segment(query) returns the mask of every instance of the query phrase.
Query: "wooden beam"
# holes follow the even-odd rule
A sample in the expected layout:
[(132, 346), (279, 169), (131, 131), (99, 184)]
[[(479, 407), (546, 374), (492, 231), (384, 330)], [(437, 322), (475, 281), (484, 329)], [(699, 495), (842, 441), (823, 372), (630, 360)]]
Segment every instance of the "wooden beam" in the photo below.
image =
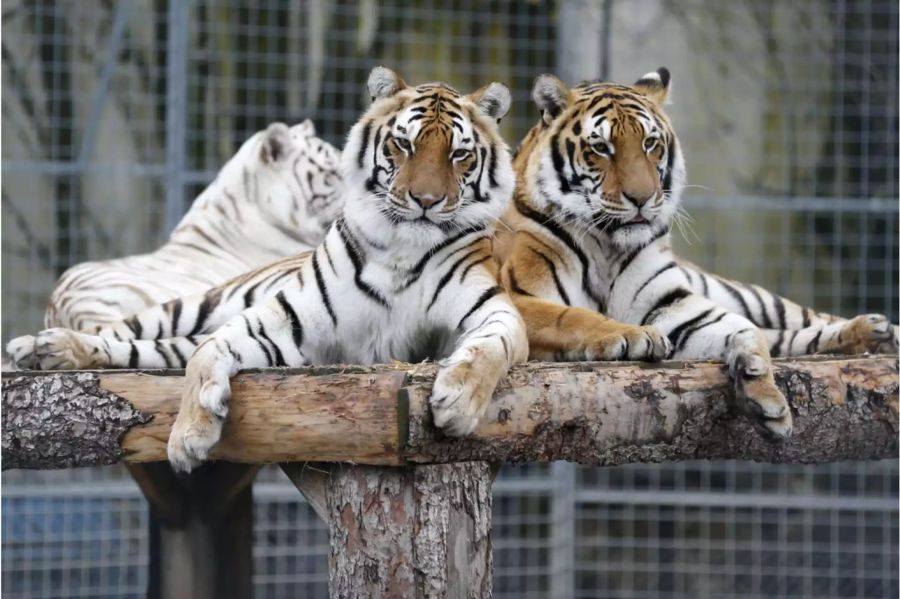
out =
[[(246, 372), (234, 378), (230, 412), (221, 443), (211, 453), (214, 459), (247, 463), (315, 461), (384, 465), (470, 461), (511, 462), (567, 460), (604, 465), (678, 460), (727, 458), (800, 463), (897, 457), (898, 450), (898, 356), (882, 356), (813, 358), (775, 361), (775, 378), (794, 410), (795, 432), (789, 441), (778, 445), (762, 440), (731, 404), (733, 396), (724, 367), (718, 363), (531, 363), (515, 368), (499, 387), (484, 419), (472, 436), (462, 440), (447, 439), (431, 425), (427, 400), (436, 369), (434, 365), (401, 365)], [(3, 373), (2, 451), (4, 468), (60, 468), (121, 461), (138, 462), (166, 460), (166, 438), (179, 406), (180, 372), (97, 371), (93, 372)]]

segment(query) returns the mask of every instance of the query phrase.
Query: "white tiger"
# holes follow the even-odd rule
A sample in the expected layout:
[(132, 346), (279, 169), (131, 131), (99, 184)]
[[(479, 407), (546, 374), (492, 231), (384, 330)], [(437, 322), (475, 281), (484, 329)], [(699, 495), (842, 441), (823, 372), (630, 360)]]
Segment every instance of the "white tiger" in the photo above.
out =
[[(176, 298), (202, 292), (246, 271), (318, 245), (342, 207), (343, 189), (338, 150), (315, 135), (313, 123), (308, 120), (291, 127), (277, 122), (249, 138), (219, 172), (213, 182), (200, 194), (164, 245), (150, 253), (105, 261), (83, 263), (69, 269), (60, 278), (52, 292), (45, 315), (45, 327), (63, 327), (76, 331), (98, 333), (127, 316)], [(49, 351), (53, 335), (19, 337), (9, 342), (7, 351), (17, 368), (60, 368)]]

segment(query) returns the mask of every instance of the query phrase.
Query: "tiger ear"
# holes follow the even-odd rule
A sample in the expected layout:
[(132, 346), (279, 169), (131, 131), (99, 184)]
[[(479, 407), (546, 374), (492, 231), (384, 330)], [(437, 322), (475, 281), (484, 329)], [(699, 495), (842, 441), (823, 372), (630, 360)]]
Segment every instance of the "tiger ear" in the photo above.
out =
[(536, 105), (541, 111), (544, 122), (548, 124), (555, 118), (565, 110), (569, 102), (569, 91), (565, 84), (554, 75), (546, 74), (536, 77), (532, 91), (532, 97)]
[(408, 86), (399, 75), (390, 69), (380, 66), (376, 66), (370, 73), (367, 84), (369, 94), (373, 101), (391, 96)]
[(305, 119), (294, 128), (301, 133), (305, 137), (311, 137), (316, 135), (316, 131), (314, 123), (310, 119)]
[(508, 112), (511, 104), (511, 95), (509, 90), (503, 83), (493, 82), (488, 85), (481, 88), (470, 94), (467, 98), (480, 107), (482, 111), (490, 117), (498, 121), (504, 117)]
[(649, 98), (655, 103), (660, 106), (664, 104), (668, 96), (669, 85), (670, 81), (670, 74), (667, 68), (661, 67), (655, 71), (652, 71), (644, 75), (632, 86), (638, 91)]
[(260, 159), (264, 164), (268, 164), (276, 162), (285, 156), (291, 143), (289, 127), (283, 123), (277, 122), (269, 125), (263, 134), (263, 138), (260, 151)]

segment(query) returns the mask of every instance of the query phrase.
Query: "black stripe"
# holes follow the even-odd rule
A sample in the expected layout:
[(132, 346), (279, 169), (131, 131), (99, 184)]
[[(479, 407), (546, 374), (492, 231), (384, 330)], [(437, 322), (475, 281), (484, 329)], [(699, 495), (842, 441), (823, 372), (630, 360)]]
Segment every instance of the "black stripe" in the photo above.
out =
[[(347, 228), (343, 219), (337, 221), (337, 230), (343, 242), (346, 251), (351, 260), (355, 271), (354, 278), (354, 282), (358, 289), (371, 299), (387, 309), (388, 303), (382, 295), (361, 278), (363, 266), (363, 260), (359, 252), (358, 243)], [(323, 248), (327, 249), (327, 243), (323, 243)]]
[(545, 248), (555, 256), (560, 262), (565, 263), (566, 261), (564, 256), (555, 248), (550, 245), (530, 231), (517, 231), (517, 234), (526, 235)]
[(266, 346), (255, 334), (248, 318), (242, 314), (241, 316), (245, 323), (248, 336), (256, 342), (262, 350), (265, 355), (268, 367), (273, 365), (273, 359), (272, 355)]
[(666, 171), (662, 183), (662, 189), (665, 194), (671, 191), (672, 174), (676, 149), (675, 141), (673, 136), (668, 145), (668, 153)]
[(792, 331), (791, 339), (788, 344), (788, 354), (794, 354), (793, 346), (800, 331), (800, 329), (796, 329)]
[(814, 337), (807, 346), (806, 350), (806, 354), (814, 354), (817, 350), (818, 352), (819, 342), (822, 334), (823, 328), (820, 328)]
[(357, 163), (359, 168), (363, 168), (364, 164), (364, 158), (368, 143), (372, 125), (372, 121), (366, 123), (363, 129), (361, 142), (357, 157)]
[(597, 305), (601, 312), (605, 307), (602, 298), (596, 295), (589, 283), (589, 266), (587, 257), (583, 250), (579, 247), (569, 233), (548, 217), (526, 205), (519, 196), (515, 198), (515, 206), (520, 213), (542, 227), (546, 229), (566, 245), (577, 256), (582, 268), (582, 287), (585, 292)]
[(806, 328), (810, 326), (811, 322), (810, 317), (810, 313), (808, 308), (804, 307), (802, 310), (802, 317), (803, 319), (802, 324), (802, 328)]
[(559, 150), (558, 144), (559, 132), (550, 139), (551, 156), (556, 174), (559, 182), (561, 192), (564, 194), (570, 193), (571, 189), (567, 180), (564, 175), (563, 171), (565, 166), (563, 157)]
[(469, 271), (474, 267), (487, 261), (492, 259), (492, 256), (488, 255), (483, 257), (482, 258), (471, 263), (463, 270), (460, 277), (460, 281), (463, 283)]
[(290, 304), (286, 299), (284, 291), (280, 291), (275, 295), (276, 299), (289, 320), (294, 344), (299, 350), (303, 341), (303, 329), (298, 316)]
[(514, 271), (511, 266), (507, 271), (509, 279), (511, 291), (516, 294), (525, 296), (534, 297), (533, 294), (528, 292), (519, 286), (515, 276)]
[(324, 304), (334, 326), (337, 326), (337, 320), (331, 304), (318, 261), (318, 252), (314, 252), (312, 262), (317, 285)]
[(270, 338), (261, 319), (257, 315), (257, 322), (260, 337), (270, 344), (274, 354), (274, 361), (276, 366), (287, 366), (280, 349), (276, 343)]
[(427, 262), (443, 249), (465, 237), (473, 233), (484, 231), (485, 227), (481, 225), (470, 227), (443, 241), (430, 249), (408, 273), (407, 278), (400, 290), (406, 290), (419, 279)]
[(324, 251), (328, 263), (333, 273), (337, 275), (336, 270), (328, 248), (327, 238), (322, 242), (321, 246)]
[(503, 291), (499, 286), (493, 286), (482, 293), (476, 302), (462, 318), (457, 325), (457, 329), (461, 329), (464, 322), (486, 302)]
[(436, 301), (440, 293), (452, 277), (457, 269), (466, 259), (479, 252), (481, 248), (477, 248), (458, 259), (444, 275), (440, 280), (434, 292), (431, 300), (426, 309), (426, 313), (429, 311)]
[(163, 359), (167, 368), (172, 368), (173, 365), (167, 353), (163, 351), (162, 346), (162, 342), (159, 340), (154, 340), (154, 348), (157, 353), (162, 356)]
[(779, 324), (779, 329), (787, 329), (786, 318), (786, 311), (785, 306), (781, 297), (776, 294), (772, 294), (772, 296), (775, 308), (776, 314), (778, 318)]
[(657, 231), (651, 239), (644, 245), (632, 249), (626, 257), (622, 261), (615, 280), (613, 282), (610, 288), (610, 294), (615, 286), (616, 282), (620, 276), (624, 274), (626, 270), (637, 256), (645, 249), (650, 246), (656, 241), (667, 234), (669, 230), (667, 226), (658, 231)]
[(664, 272), (677, 266), (675, 262), (671, 261), (659, 269), (644, 282), (637, 291), (633, 295), (632, 303), (636, 300), (639, 294), (657, 277)]
[(264, 279), (257, 282), (247, 289), (243, 296), (244, 309), (248, 308), (252, 305), (253, 301), (253, 295), (256, 290), (264, 281)]
[[(212, 289), (205, 294), (204, 298), (199, 307), (196, 321), (189, 335), (194, 335), (203, 332), (203, 328), (215, 303), (217, 304), (221, 295), (221, 290), (217, 289)], [(180, 306), (178, 310), (180, 313)]]
[(703, 296), (707, 298), (709, 298), (709, 289), (706, 275), (704, 273), (700, 273), (701, 280), (703, 289)]
[(570, 300), (564, 288), (558, 275), (555, 263), (547, 256), (542, 252), (532, 247), (528, 246), (528, 249), (543, 259), (550, 270), (554, 282), (558, 293), (564, 304), (568, 306), (571, 305)]
[[(229, 353), (235, 361), (239, 364), (243, 362), (242, 356), (232, 348), (231, 344), (227, 341), (224, 341), (225, 345)], [(219, 349), (217, 344), (216, 346), (218, 350)]]
[(178, 367), (182, 368), (186, 365), (187, 361), (182, 353), (177, 346), (177, 342), (173, 339), (170, 344), (170, 347), (175, 355), (178, 361)]
[(129, 368), (133, 369), (138, 367), (139, 357), (138, 351), (134, 341), (130, 341), (131, 348), (130, 352), (129, 361)]
[(679, 351), (684, 347), (685, 347), (689, 340), (695, 333), (704, 328), (717, 323), (724, 319), (729, 313), (724, 312), (716, 318), (694, 327), (684, 333), (675, 351)]
[(137, 315), (133, 315), (124, 320), (124, 324), (133, 332), (134, 338), (139, 339), (141, 338), (142, 326)]
[(497, 187), (498, 183), (496, 177), (496, 173), (498, 161), (497, 150), (495, 146), (492, 143), (490, 146), (490, 161), (488, 171), (489, 182), (492, 187)]
[(752, 321), (755, 320), (746, 301), (740, 291), (723, 280), (718, 278), (716, 279), (719, 283), (733, 298), (739, 302), (743, 315)]
[(677, 347), (678, 345), (680, 335), (693, 325), (698, 323), (711, 314), (714, 310), (714, 308), (710, 308), (697, 316), (682, 323), (670, 331), (668, 335), (669, 340), (673, 347)]
[(645, 325), (653, 320), (651, 317), (657, 312), (691, 295), (689, 291), (679, 287), (666, 294), (657, 301), (645, 315), (640, 324)]
[(768, 329), (774, 328), (772, 322), (766, 310), (765, 304), (760, 294), (754, 286), (750, 285), (744, 285), (751, 293), (757, 301), (759, 303), (762, 317), (761, 327)]
[(785, 333), (786, 331), (782, 328), (779, 332), (778, 338), (770, 348), (770, 353), (772, 357), (779, 357), (781, 354), (781, 346), (784, 340)]
[(172, 336), (178, 336), (177, 333), (178, 324), (180, 319), (183, 303), (181, 299), (177, 299), (172, 301), (172, 315)]

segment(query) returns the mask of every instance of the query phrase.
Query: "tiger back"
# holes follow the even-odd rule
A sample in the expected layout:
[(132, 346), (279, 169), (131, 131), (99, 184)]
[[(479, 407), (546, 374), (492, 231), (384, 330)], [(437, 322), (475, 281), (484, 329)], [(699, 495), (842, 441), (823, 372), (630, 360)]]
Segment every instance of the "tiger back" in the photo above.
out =
[[(273, 261), (317, 246), (340, 211), (343, 201), (343, 182), (340, 170), (340, 152), (316, 135), (313, 124), (308, 120), (291, 127), (277, 122), (247, 140), (194, 202), (164, 245), (147, 254), (79, 264), (62, 274), (50, 296), (44, 320), (45, 327), (59, 327), (87, 333), (105, 334), (125, 317), (162, 305), (169, 301), (199, 293)], [(35, 337), (28, 335), (11, 340), (6, 351), (18, 368), (36, 368), (41, 363)]]
[(45, 317), (45, 326), (61, 326), (80, 331), (90, 331), (98, 324), (115, 320), (150, 306), (217, 285), (232, 277), (261, 265), (317, 245), (340, 210), (343, 194), (338, 150), (315, 135), (314, 126), (309, 120), (291, 127), (277, 122), (250, 137), (217, 174), (213, 182), (200, 194), (164, 244), (151, 253), (77, 265), (62, 274), (51, 294)]

